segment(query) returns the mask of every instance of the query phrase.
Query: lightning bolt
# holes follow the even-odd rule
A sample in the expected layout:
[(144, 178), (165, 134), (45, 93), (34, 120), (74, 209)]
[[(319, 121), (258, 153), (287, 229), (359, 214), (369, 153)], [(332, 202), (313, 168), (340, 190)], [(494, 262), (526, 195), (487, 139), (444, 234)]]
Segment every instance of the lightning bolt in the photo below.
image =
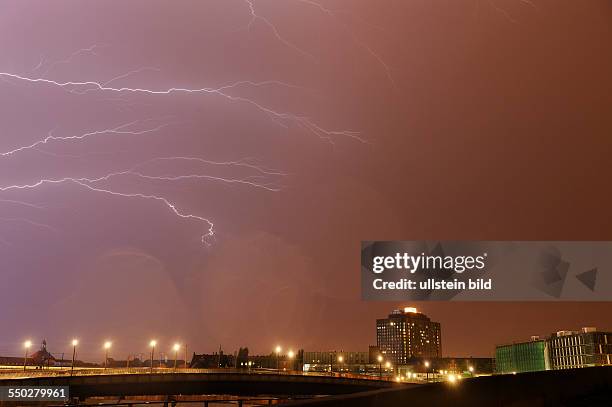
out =
[[(287, 175), (281, 172), (260, 167), (245, 160), (231, 161), (224, 162), (209, 160), (200, 157), (179, 156), (175, 157), (156, 157), (138, 164), (127, 170), (112, 172), (96, 178), (80, 177), (69, 177), (41, 179), (33, 183), (23, 184), (7, 185), (0, 187), (0, 192), (19, 190), (32, 190), (47, 184), (53, 185), (57, 184), (72, 183), (95, 192), (127, 198), (137, 198), (161, 202), (175, 215), (183, 219), (197, 220), (205, 225), (205, 232), (201, 237), (201, 241), (209, 246), (214, 235), (214, 225), (212, 221), (201, 216), (181, 211), (175, 203), (160, 195), (135, 192), (120, 192), (107, 187), (101, 187), (96, 184), (122, 176), (131, 176), (145, 180), (172, 181), (191, 180), (191, 179), (212, 181), (230, 184), (238, 184), (261, 189), (272, 192), (279, 192), (280, 188), (252, 181), (248, 177), (242, 178), (229, 178), (197, 173), (174, 175), (151, 175), (135, 170), (150, 164), (162, 161), (190, 161), (213, 166), (236, 167), (253, 170), (260, 174), (252, 177), (257, 177), (261, 175), (282, 176)], [(38, 223), (22, 218), (0, 218), (5, 221), (20, 221), (55, 230), (51, 226)], [(13, 203), (38, 208), (38, 206), (15, 200), (2, 200), (1, 202)]]
[[(342, 21), (338, 16), (339, 13), (346, 13), (345, 11), (339, 10), (333, 10), (325, 7), (321, 4), (312, 0), (294, 0), (296, 1), (315, 8), (332, 18), (333, 18), (341, 24), (343, 30), (352, 40), (356, 44), (367, 52), (383, 69), (387, 78), (394, 87), (396, 85), (391, 72), (391, 68), (377, 52), (366, 43), (357, 37), (347, 24)], [(381, 28), (362, 21), (365, 24), (380, 30)]]
[(42, 206), (34, 204), (27, 202), (17, 200), (5, 199), (0, 199), (0, 202), (3, 203), (13, 204), (16, 205), (23, 206), (36, 209), (45, 209)]
[(37, 222), (24, 218), (0, 218), (0, 221), (7, 222), (21, 222), (25, 223), (38, 227), (48, 229), (54, 232), (58, 232), (58, 230), (49, 225)]
[[(80, 49), (74, 52), (64, 59), (53, 63), (43, 72), (41, 76), (45, 76), (58, 66), (71, 63), (75, 58), (81, 55), (88, 54), (92, 55), (97, 56), (96, 50), (102, 48), (106, 47), (106, 45), (92, 45), (91, 47), (85, 48)], [(43, 66), (44, 62), (44, 58), (41, 58), (41, 61), (34, 70), (35, 71), (39, 69)]]
[(142, 135), (158, 131), (167, 126), (166, 123), (150, 129), (136, 131), (134, 130), (127, 130), (127, 128), (139, 122), (137, 121), (133, 121), (113, 128), (95, 131), (73, 136), (54, 136), (52, 131), (45, 137), (28, 145), (18, 147), (14, 149), (0, 153), (0, 157), (10, 156), (27, 150), (35, 150), (38, 146), (46, 144), (52, 141), (82, 140), (89, 137), (100, 135), (106, 135), (110, 134), (119, 135)]
[(257, 13), (255, 5), (255, 0), (244, 0), (249, 10), (251, 17), (251, 19), (247, 25), (247, 29), (251, 29), (254, 24), (258, 21), (262, 22), (266, 26), (268, 27), (276, 39), (287, 47), (312, 60), (316, 60), (316, 58), (310, 53), (300, 48), (296, 45), (282, 37), (279, 31), (274, 24), (273, 24), (266, 18)]
[[(159, 181), (173, 183), (184, 181), (204, 181), (253, 188), (270, 192), (279, 192), (278, 178), (288, 175), (282, 172), (254, 164), (254, 160), (250, 158), (232, 161), (217, 161), (191, 156), (168, 156), (152, 158), (125, 169), (109, 172), (97, 177), (67, 175), (54, 178), (43, 178), (21, 184), (0, 185), (0, 193), (35, 190), (47, 185), (57, 185), (70, 184), (88, 191), (110, 196), (151, 201), (159, 203), (180, 219), (195, 221), (203, 225), (204, 231), (201, 237), (202, 244), (210, 245), (215, 235), (214, 223), (206, 217), (181, 209), (175, 201), (161, 193), (141, 192), (130, 187), (128, 191), (113, 186), (115, 180), (121, 178), (137, 180), (148, 184)], [(220, 97), (231, 102), (245, 105), (261, 113), (277, 125), (288, 128), (291, 124), (332, 144), (341, 137), (367, 143), (357, 131), (328, 129), (304, 115), (275, 109), (252, 98), (241, 96), (240, 91), (246, 88), (253, 89), (272, 86), (305, 91), (304, 87), (276, 80), (258, 81), (242, 80), (216, 87), (178, 87), (156, 88), (122, 85), (133, 76), (146, 72), (160, 72), (159, 68), (146, 66), (128, 71), (105, 80), (61, 81), (49, 78), (49, 74), (56, 71), (58, 67), (74, 62), (79, 57), (87, 55), (98, 56), (98, 50), (105, 46), (93, 45), (74, 52), (62, 60), (47, 65), (44, 56), (28, 75), (11, 72), (0, 72), (0, 79), (5, 82), (60, 88), (79, 97), (95, 92), (118, 95), (115, 99), (125, 102), (124, 95), (163, 96), (173, 94), (200, 94)], [(35, 152), (56, 157), (82, 158), (85, 156), (69, 155), (46, 151), (41, 147), (54, 143), (62, 144), (82, 142), (95, 137), (112, 137), (142, 136), (158, 132), (170, 125), (167, 121), (157, 125), (146, 125), (150, 120), (135, 120), (108, 128), (93, 130), (74, 135), (56, 135), (56, 130), (52, 130), (45, 136), (31, 142), (8, 149), (0, 154), (0, 159), (9, 159), (28, 152)], [(279, 42), (308, 59), (316, 60), (315, 56), (283, 37), (272, 21), (258, 12), (255, 0), (242, 0), (249, 10), (250, 18), (246, 28), (250, 30), (258, 23), (266, 27)], [(206, 170), (216, 167), (242, 172), (240, 176), (229, 177), (213, 174), (203, 170), (175, 173), (164, 173), (154, 168), (165, 162), (178, 162), (191, 163), (204, 166)], [(19, 217), (7, 217), (0, 220), (6, 222), (20, 222), (39, 227), (55, 230), (52, 226)], [(392, 80), (388, 66), (372, 49), (353, 36), (354, 40), (371, 54), (386, 70), (388, 77)], [(37, 205), (20, 200), (2, 199), (0, 203), (18, 205), (32, 209), (42, 209)], [(305, 0), (301, 2), (317, 7), (323, 12), (335, 18), (337, 14), (313, 1)], [(41, 75), (34, 74), (44, 69)]]
[(34, 78), (8, 72), (0, 72), (0, 78), (12, 79), (37, 84), (44, 84), (62, 88), (71, 88), (90, 87), (88, 91), (93, 89), (104, 92), (131, 93), (150, 95), (166, 95), (174, 93), (182, 93), (195, 94), (200, 93), (217, 95), (231, 101), (247, 104), (268, 116), (277, 123), (292, 122), (307, 130), (322, 139), (332, 143), (334, 138), (340, 136), (351, 138), (365, 144), (365, 139), (359, 137), (359, 132), (348, 130), (330, 130), (324, 128), (305, 116), (292, 113), (278, 111), (245, 97), (231, 95), (226, 91), (244, 85), (248, 85), (257, 87), (267, 85), (274, 84), (292, 87), (297, 87), (277, 81), (254, 82), (250, 81), (240, 81), (217, 88), (185, 88), (175, 87), (163, 89), (155, 89), (106, 86), (99, 82), (93, 81), (74, 81), (61, 82), (43, 78)]
[(112, 174), (109, 175), (95, 179), (66, 177), (54, 179), (43, 179), (31, 184), (13, 185), (0, 187), (0, 191), (20, 190), (33, 189), (46, 184), (57, 184), (72, 183), (94, 192), (126, 198), (137, 198), (156, 201), (163, 203), (173, 214), (183, 219), (195, 220), (205, 225), (205, 232), (201, 237), (201, 242), (209, 246), (214, 235), (214, 223), (208, 219), (201, 216), (189, 213), (185, 213), (178, 209), (176, 205), (166, 198), (161, 196), (136, 192), (124, 193), (105, 188), (97, 187), (91, 184), (111, 176)]

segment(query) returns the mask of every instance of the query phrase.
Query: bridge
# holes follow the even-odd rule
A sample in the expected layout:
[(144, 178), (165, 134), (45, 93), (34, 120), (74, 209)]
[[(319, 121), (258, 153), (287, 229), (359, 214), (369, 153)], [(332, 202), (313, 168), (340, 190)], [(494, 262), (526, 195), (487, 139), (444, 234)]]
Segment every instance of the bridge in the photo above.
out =
[(290, 396), (335, 395), (369, 391), (401, 386), (419, 386), (415, 384), (402, 384), (376, 378), (344, 375), (336, 376), (298, 372), (258, 371), (249, 371), (234, 369), (187, 369), (183, 371), (157, 370), (152, 373), (144, 370), (121, 372), (99, 370), (75, 370), (74, 375), (70, 375), (70, 371), (46, 372), (39, 371), (35, 377), (16, 377), (32, 374), (27, 372), (12, 373), (15, 377), (10, 377), (5, 372), (4, 378), (0, 378), (0, 386), (70, 386), (70, 397), (84, 400), (90, 397), (157, 396), (224, 394), (250, 396), (264, 395)]

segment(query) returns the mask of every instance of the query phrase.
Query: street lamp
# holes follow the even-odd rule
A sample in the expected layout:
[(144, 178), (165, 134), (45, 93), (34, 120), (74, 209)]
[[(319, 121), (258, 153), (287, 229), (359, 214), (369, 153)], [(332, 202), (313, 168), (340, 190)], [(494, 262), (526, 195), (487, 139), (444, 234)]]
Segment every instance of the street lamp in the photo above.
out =
[(153, 369), (154, 357), (155, 346), (157, 345), (157, 341), (156, 340), (152, 340), (150, 341), (151, 353), (151, 360), (150, 373), (153, 373)]
[(474, 372), (474, 368), (473, 366), (469, 366), (468, 369), (471, 374), (475, 373)]
[(280, 352), (281, 354), (282, 349), (280, 345), (279, 345), (275, 348), (277, 367), (277, 371), (280, 371), (279, 362)]
[(28, 355), (28, 352), (31, 346), (32, 346), (32, 342), (29, 340), (28, 340), (24, 342), (25, 353), (24, 360), (24, 372), (26, 369)]
[(424, 365), (426, 369), (426, 381), (429, 381), (429, 372), (430, 362), (425, 360)]
[(173, 347), (173, 349), (175, 352), (174, 368), (176, 371), (177, 366), (177, 362), (178, 352), (180, 350), (181, 346), (179, 343), (175, 343)]
[(344, 359), (342, 355), (339, 355), (338, 357), (338, 361), (339, 365), (338, 368), (341, 373), (342, 369), (341, 364), (342, 364)]
[(108, 361), (108, 356), (109, 350), (111, 347), (113, 342), (107, 341), (104, 343), (105, 354), (105, 358), (104, 367), (105, 371), (107, 369)]
[(379, 376), (382, 380), (382, 365), (383, 359), (382, 355), (378, 355), (377, 359), (379, 363)]
[(294, 370), (294, 361), (293, 361), (295, 354), (292, 350), (289, 350), (287, 355), (290, 361), (291, 365), (290, 364), (291, 369), (289, 370)]
[(73, 374), (75, 362), (76, 352), (76, 348), (78, 344), (79, 343), (77, 339), (73, 339), (72, 341), (73, 351), (71, 367), (71, 375)]

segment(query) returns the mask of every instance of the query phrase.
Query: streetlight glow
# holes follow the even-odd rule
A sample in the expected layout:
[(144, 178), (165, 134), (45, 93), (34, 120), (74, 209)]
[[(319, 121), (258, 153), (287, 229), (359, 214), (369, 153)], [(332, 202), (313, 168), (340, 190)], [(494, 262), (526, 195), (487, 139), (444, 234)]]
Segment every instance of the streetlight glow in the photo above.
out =
[[(154, 361), (154, 356), (155, 348), (157, 344), (157, 341), (155, 340), (151, 340), (150, 342), (151, 352), (151, 356), (150, 358), (151, 362), (150, 371), (151, 375), (153, 373)], [(161, 366), (161, 360), (160, 362), (160, 368)]]
[(425, 361), (424, 364), (426, 368), (429, 368), (430, 364), (430, 363), (429, 361)]
[(385, 364), (386, 369), (387, 368), (390, 368), (391, 366), (391, 364), (388, 360)]
[(277, 345), (275, 349), (276, 357), (276, 363), (277, 371), (280, 371), (280, 364), (279, 357), (282, 350), (281, 346), (279, 345)]
[(468, 370), (472, 373), (474, 372), (474, 367), (473, 366), (469, 366)]
[(377, 360), (379, 361), (377, 362), (382, 362), (383, 360), (383, 359), (382, 355), (378, 355)]
[(108, 366), (108, 364), (109, 356), (108, 358), (109, 350), (112, 346), (112, 342), (108, 341), (107, 340), (104, 344), (105, 353), (104, 368), (105, 370)]
[(173, 349), (176, 353), (179, 349), (180, 351), (181, 346), (180, 344), (176, 343), (175, 343), (173, 347)]
[(342, 363), (344, 359), (342, 355), (338, 356), (338, 362)]
[(74, 371), (76, 356), (76, 348), (79, 342), (77, 339), (73, 339), (72, 342), (73, 350), (71, 368), (71, 377)]
[(25, 352), (23, 370), (25, 371), (26, 369), (28, 356), (28, 352), (31, 346), (32, 346), (32, 342), (30, 340), (26, 340), (24, 343)]
[(289, 350), (288, 354), (288, 358), (292, 359), (294, 356), (295, 355), (293, 351), (291, 350)]

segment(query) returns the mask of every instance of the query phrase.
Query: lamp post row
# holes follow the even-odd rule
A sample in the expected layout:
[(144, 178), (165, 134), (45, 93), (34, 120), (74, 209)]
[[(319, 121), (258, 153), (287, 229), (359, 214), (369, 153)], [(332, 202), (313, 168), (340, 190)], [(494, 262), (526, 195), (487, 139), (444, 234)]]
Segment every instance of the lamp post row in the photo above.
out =
[[(71, 343), (73, 348), (71, 364), (71, 375), (73, 374), (75, 365), (76, 357), (76, 350), (79, 343), (78, 339), (73, 339)], [(25, 371), (27, 368), (27, 362), (29, 354), (29, 351), (32, 345), (32, 341), (28, 340), (24, 342), (25, 355), (24, 356), (23, 370)], [(106, 370), (108, 366), (109, 354), (110, 349), (112, 346), (112, 342), (106, 341), (103, 346), (105, 351), (104, 368)], [(178, 353), (182, 346), (178, 343), (174, 343), (173, 349), (175, 353), (174, 364), (174, 369), (178, 368), (177, 367), (178, 359)], [(151, 352), (151, 373), (153, 370), (155, 346), (157, 345), (157, 340), (153, 340), (150, 342)], [(187, 367), (186, 352), (186, 346), (185, 349), (185, 368)], [(128, 358), (128, 364), (129, 362), (129, 356)]]

